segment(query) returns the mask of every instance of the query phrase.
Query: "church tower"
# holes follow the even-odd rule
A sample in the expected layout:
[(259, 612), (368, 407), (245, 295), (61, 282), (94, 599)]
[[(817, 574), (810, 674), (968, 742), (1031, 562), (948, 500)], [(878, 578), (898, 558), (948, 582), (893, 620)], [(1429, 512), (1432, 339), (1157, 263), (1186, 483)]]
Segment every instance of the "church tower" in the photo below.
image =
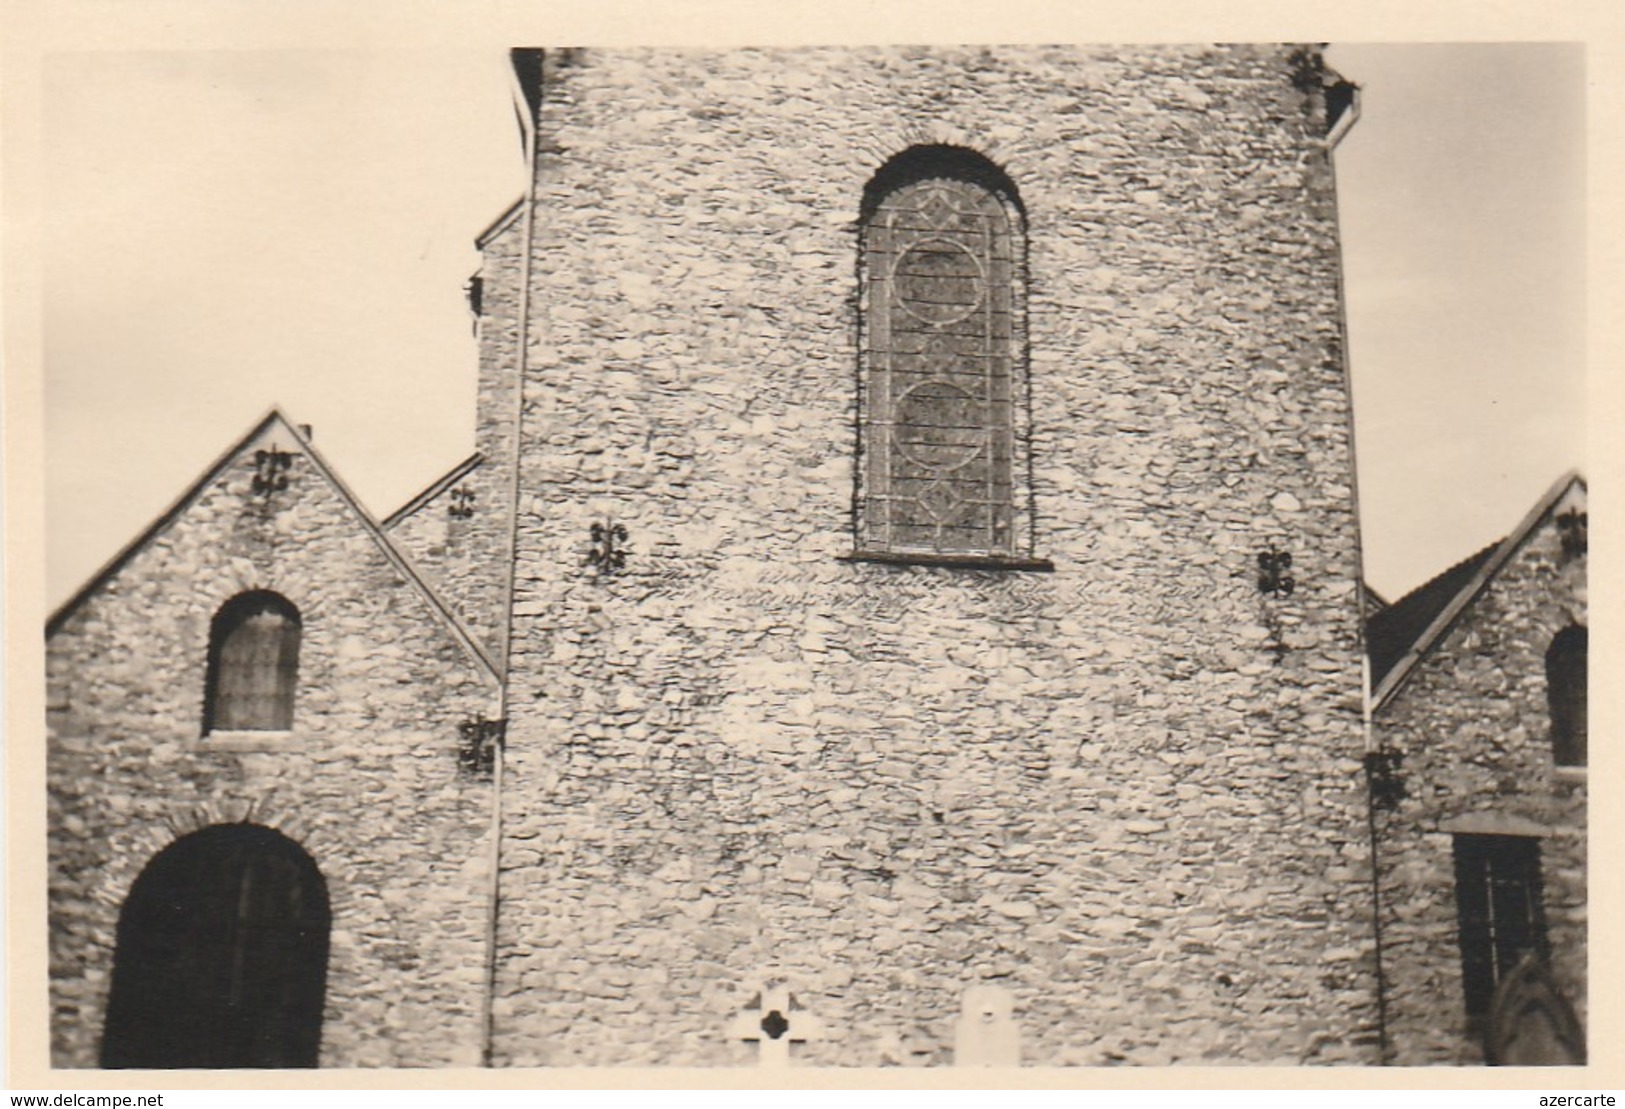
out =
[(496, 1065), (743, 1065), (759, 1059), (827, 1065), (1376, 1062), (1376, 1004), (1366, 826), (1358, 549), (1331, 144), (1350, 119), (1350, 93), (1311, 46), (515, 50), (531, 181), (526, 198), (483, 237), (480, 505), (483, 593), (466, 602), (505, 673), (499, 881), (489, 1030)]

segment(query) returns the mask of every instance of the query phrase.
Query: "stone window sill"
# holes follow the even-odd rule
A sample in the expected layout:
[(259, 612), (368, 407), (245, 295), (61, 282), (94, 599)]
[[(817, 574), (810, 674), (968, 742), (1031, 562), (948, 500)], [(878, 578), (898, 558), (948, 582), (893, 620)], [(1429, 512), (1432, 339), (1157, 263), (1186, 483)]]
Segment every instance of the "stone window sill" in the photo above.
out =
[(301, 750), (304, 744), (302, 739), (295, 738), (295, 733), (291, 731), (259, 730), (216, 730), (205, 735), (199, 744), (201, 748), (237, 752), (284, 752)]
[(1581, 766), (1561, 766), (1554, 766), (1553, 775), (1556, 781), (1582, 784), (1586, 782), (1588, 773), (1587, 767)]
[(993, 554), (965, 554), (918, 551), (879, 551), (856, 550), (837, 556), (841, 561), (880, 563), (884, 564), (985, 570), (1053, 572), (1055, 566), (1049, 559)]

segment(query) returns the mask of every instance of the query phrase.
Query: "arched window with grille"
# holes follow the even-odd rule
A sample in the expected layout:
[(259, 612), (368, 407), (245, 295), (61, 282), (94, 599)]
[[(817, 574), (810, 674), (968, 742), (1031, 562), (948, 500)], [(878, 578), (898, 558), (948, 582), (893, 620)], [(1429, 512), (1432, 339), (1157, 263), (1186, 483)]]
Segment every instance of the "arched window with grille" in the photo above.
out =
[(1020, 555), (1017, 493), (1024, 461), (1018, 457), (1018, 417), (1022, 402), (1022, 253), (1024, 216), (1014, 187), (1004, 172), (977, 153), (955, 146), (913, 146), (880, 169), (865, 191), (861, 223), (862, 383), (857, 545), (859, 552), (1009, 558)]
[(298, 675), (301, 627), (299, 612), (287, 599), (273, 592), (257, 591), (237, 595), (220, 608), (212, 621), (209, 644), (204, 727), (205, 733), (224, 731), (284, 731), (291, 730)]
[(1587, 689), (1588, 631), (1583, 626), (1571, 625), (1556, 634), (1549, 647), (1545, 659), (1554, 763), (1560, 766), (1583, 767), (1587, 764)]

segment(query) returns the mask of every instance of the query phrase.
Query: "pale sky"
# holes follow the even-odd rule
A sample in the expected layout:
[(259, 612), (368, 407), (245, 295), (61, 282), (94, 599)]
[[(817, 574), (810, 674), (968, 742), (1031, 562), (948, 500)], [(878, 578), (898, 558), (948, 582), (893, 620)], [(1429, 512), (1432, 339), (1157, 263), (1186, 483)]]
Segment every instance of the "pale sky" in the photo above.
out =
[[(54, 608), (150, 521), (274, 402), (316, 430), (316, 443), (373, 512), (382, 517), (472, 450), (475, 350), (461, 286), (479, 264), (471, 240), (521, 193), (524, 172), (501, 52), (364, 52), (144, 52), (53, 55), (44, 70), (47, 605)], [(1584, 81), (1582, 48), (1558, 45), (1334, 46), (1329, 59), (1363, 89), (1363, 117), (1337, 151), (1367, 578), (1392, 598), (1510, 529), (1556, 477), (1584, 463)]]
[(1336, 151), (1367, 580), (1390, 600), (1511, 530), (1545, 490), (1569, 468), (1585, 468), (1585, 67), (1583, 47), (1567, 44), (1334, 46), (1327, 56), (1342, 73), (1362, 85), (1362, 118)]

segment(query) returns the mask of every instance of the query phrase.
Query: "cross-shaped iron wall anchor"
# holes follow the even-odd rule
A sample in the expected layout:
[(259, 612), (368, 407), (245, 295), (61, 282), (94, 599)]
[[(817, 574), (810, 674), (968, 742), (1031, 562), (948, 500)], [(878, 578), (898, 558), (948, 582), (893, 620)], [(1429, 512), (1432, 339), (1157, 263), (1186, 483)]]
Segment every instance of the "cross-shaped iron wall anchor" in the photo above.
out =
[(810, 1013), (796, 1006), (783, 984), (765, 988), (752, 998), (730, 1025), (730, 1037), (759, 1043), (759, 1065), (768, 1068), (784, 1068), (790, 1065), (790, 1046), (792, 1042), (805, 1042), (823, 1037), (822, 1023)]
[(590, 533), (592, 547), (586, 557), (586, 562), (594, 567), (595, 573), (599, 575), (614, 574), (624, 569), (627, 557), (628, 530), (624, 525), (609, 521), (591, 524)]
[(1257, 560), (1259, 569), (1258, 586), (1260, 592), (1268, 596), (1285, 597), (1291, 596), (1295, 588), (1295, 580), (1288, 572), (1292, 566), (1292, 556), (1288, 553), (1282, 552), (1272, 547), (1267, 551), (1259, 553)]
[(1566, 558), (1572, 559), (1586, 554), (1588, 543), (1588, 514), (1571, 508), (1554, 519), (1561, 538), (1562, 547)]
[(254, 495), (267, 496), (287, 489), (293, 458), (292, 454), (274, 446), (268, 450), (264, 449), (255, 451), (254, 457), (256, 472), (251, 485)]

